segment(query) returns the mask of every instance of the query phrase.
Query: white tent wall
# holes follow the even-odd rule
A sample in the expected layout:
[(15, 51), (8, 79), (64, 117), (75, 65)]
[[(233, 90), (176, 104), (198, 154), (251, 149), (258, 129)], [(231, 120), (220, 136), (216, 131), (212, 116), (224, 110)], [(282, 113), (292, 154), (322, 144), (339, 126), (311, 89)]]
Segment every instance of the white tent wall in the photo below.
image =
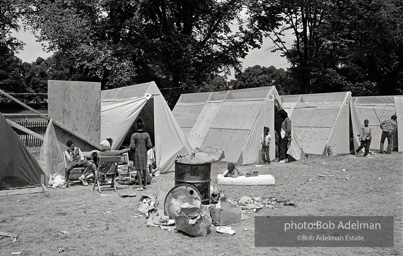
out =
[(225, 156), (224, 161), (241, 164), (240, 159), (242, 147), (246, 141), (254, 123), (260, 112), (262, 100), (244, 101), (237, 101), (233, 100), (231, 101), (224, 101), (221, 106), (207, 134), (202, 146), (211, 146), (221, 148), (224, 152)]
[(181, 128), (187, 137), (188, 136), (204, 106), (206, 101), (210, 98), (211, 92), (204, 92), (202, 93), (182, 94), (178, 100), (172, 112), (178, 123)]
[(350, 141), (349, 134), (350, 136), (349, 128), (350, 130), (349, 123), (350, 115), (349, 104), (346, 98), (342, 103), (338, 114), (334, 124), (328, 138), (328, 142), (325, 149), (329, 146), (333, 146), (337, 154), (350, 154)]
[(394, 98), (396, 110), (397, 120), (398, 128), (397, 132), (398, 146), (398, 152), (403, 152), (403, 96), (395, 96)]
[(161, 173), (169, 172), (174, 170), (174, 161), (178, 153), (188, 153), (192, 151), (191, 147), (170, 109), (162, 95), (154, 95), (154, 120), (155, 124), (156, 144), (156, 149), (155, 147), (156, 155), (157, 165)]
[[(351, 92), (344, 92), (342, 93), (336, 93), (314, 94), (301, 95), (300, 101), (296, 104), (291, 117), (293, 128), (298, 135), (298, 138), (305, 153), (310, 154), (321, 155), (326, 154), (327, 146), (336, 146), (337, 153), (342, 154), (346, 154), (350, 153), (350, 137), (359, 133), (357, 122), (357, 116), (354, 109), (350, 109), (351, 101)], [(351, 130), (354, 134), (350, 134), (350, 115), (351, 117)], [(356, 140), (354, 146), (359, 144)], [(353, 139), (358, 140), (358, 138)]]
[(275, 140), (274, 117), (274, 100), (264, 100), (262, 102), (260, 110), (250, 131), (249, 135), (242, 148), (242, 154), (241, 156), (242, 164), (249, 164), (254, 163), (261, 162), (261, 146), (260, 139), (263, 132), (263, 127), (266, 126), (270, 128), (270, 134), (272, 138), (270, 146), (270, 158), (272, 162), (275, 158)]
[(291, 117), (293, 113), (294, 109), (298, 102), (300, 102), (301, 98), (301, 96), (299, 95), (282, 95), (284, 96), (280, 96), (281, 101), (284, 109), (287, 113), (289, 117)]
[(203, 142), (204, 141), (213, 121), (215, 118), (221, 106), (222, 101), (210, 101), (206, 102), (197, 119), (188, 135), (188, 140), (192, 148), (200, 147)]
[(174, 167), (174, 161), (178, 153), (188, 153), (192, 151), (190, 145), (157, 86), (154, 82), (147, 83), (113, 89), (102, 92), (102, 101), (106, 103), (102, 108), (102, 115), (101, 126), (102, 140), (109, 137), (114, 140), (113, 148), (118, 148), (126, 137), (130, 135), (130, 130), (138, 116), (142, 117), (146, 123), (146, 127), (154, 130), (156, 158), (157, 165), (161, 173), (173, 171)]
[(131, 127), (144, 106), (147, 102), (148, 99), (145, 97), (139, 97), (139, 98), (105, 106), (102, 107), (101, 116), (101, 140), (108, 138), (112, 138), (114, 142), (112, 146), (113, 149), (116, 149), (120, 147), (126, 136)]

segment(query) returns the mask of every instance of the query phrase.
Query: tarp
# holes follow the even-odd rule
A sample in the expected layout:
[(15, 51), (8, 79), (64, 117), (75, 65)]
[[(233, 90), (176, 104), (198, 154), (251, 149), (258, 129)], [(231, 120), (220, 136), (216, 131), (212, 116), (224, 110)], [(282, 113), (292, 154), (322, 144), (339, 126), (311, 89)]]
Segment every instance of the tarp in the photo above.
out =
[(113, 149), (119, 148), (126, 139), (130, 137), (133, 130), (133, 126), (137, 117), (141, 117), (145, 121), (146, 127), (146, 131), (149, 132), (155, 145), (155, 153), (156, 163), (161, 173), (169, 172), (174, 170), (174, 162), (177, 155), (191, 152), (192, 149), (184, 134), (166, 102), (163, 96), (154, 82), (140, 84), (108, 90), (101, 92), (102, 101), (101, 120), (101, 139), (111, 138), (115, 141), (112, 146)]
[(374, 150), (379, 150), (379, 145), (381, 137), (382, 131), (379, 126), (380, 122), (390, 119), (392, 115), (396, 114), (397, 116), (398, 129), (395, 133), (393, 138), (394, 150), (398, 150), (399, 152), (403, 152), (403, 136), (398, 135), (403, 133), (403, 125), (398, 125), (403, 123), (403, 104), (402, 102), (403, 96), (361, 96), (359, 97), (354, 97), (354, 102), (356, 110), (360, 120), (361, 126), (364, 120), (368, 119), (369, 123), (369, 127), (371, 127), (372, 135), (372, 140), (370, 148)]
[(0, 189), (12, 187), (17, 187), (31, 185), (40, 185), (41, 181), (41, 177), (44, 173), (34, 156), (28, 151), (19, 138), (9, 125), (4, 117), (0, 113)]
[(292, 120), (293, 128), (297, 135), (300, 143), (305, 153), (319, 155), (326, 155), (328, 146), (334, 148), (338, 154), (349, 154), (358, 147), (359, 142), (358, 138), (359, 130), (359, 120), (356, 112), (354, 106), (350, 92), (342, 92), (340, 93), (306, 94), (294, 99), (298, 99), (291, 113), (290, 119)]
[(64, 162), (63, 155), (63, 151), (61, 145), (57, 139), (52, 119), (51, 119), (47, 127), (42, 146), (41, 145), (40, 156), (38, 162), (48, 179), (54, 174), (57, 173), (61, 174), (63, 177), (65, 174)]

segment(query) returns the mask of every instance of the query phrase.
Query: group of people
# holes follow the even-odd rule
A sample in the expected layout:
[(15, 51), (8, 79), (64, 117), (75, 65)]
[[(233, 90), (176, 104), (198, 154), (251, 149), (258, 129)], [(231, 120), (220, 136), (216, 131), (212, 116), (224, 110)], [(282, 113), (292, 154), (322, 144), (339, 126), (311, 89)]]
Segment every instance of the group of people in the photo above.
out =
[[(67, 150), (65, 151), (65, 155), (68, 160), (68, 163), (65, 170), (66, 187), (70, 187), (70, 174), (72, 169), (76, 167), (85, 167), (85, 171), (79, 178), (83, 185), (87, 187), (89, 178), (94, 177), (94, 179), (98, 179), (98, 175), (109, 172), (113, 166), (113, 163), (103, 163), (102, 161), (98, 167), (98, 159), (103, 156), (116, 156), (121, 155), (127, 152), (131, 153), (135, 169), (137, 170), (137, 176), (139, 184), (138, 190), (147, 189), (147, 178), (150, 174), (149, 173), (150, 169), (155, 168), (155, 161), (150, 161), (154, 156), (153, 152), (150, 154), (153, 149), (150, 135), (145, 130), (145, 125), (142, 119), (136, 120), (137, 130), (131, 136), (129, 149), (127, 148), (120, 150), (111, 150), (113, 141), (110, 137), (100, 143), (101, 151), (93, 151), (91, 156), (84, 157), (84, 156), (80, 148), (75, 146), (74, 142), (70, 140), (66, 142)], [(130, 170), (128, 170), (129, 174), (130, 176)]]
[[(289, 156), (287, 153), (291, 143), (291, 121), (288, 117), (288, 113), (284, 110), (280, 110), (279, 114), (282, 119), (281, 132), (280, 131), (281, 138), (275, 130), (275, 153), (276, 159), (279, 158), (279, 162), (282, 163), (290, 161)], [(271, 164), (270, 155), (270, 146), (272, 138), (270, 134), (270, 128), (265, 126), (264, 126), (263, 133), (260, 138), (261, 148), (261, 158), (263, 164)]]
[[(397, 116), (392, 114), (391, 118), (380, 123), (380, 127), (382, 131), (380, 143), (380, 149), (379, 154), (391, 154), (392, 147), (393, 143), (393, 135), (397, 128)], [(364, 120), (364, 124), (361, 128), (359, 136), (360, 140), (360, 146), (356, 151), (357, 155), (363, 148), (365, 149), (364, 153), (364, 157), (368, 155), (371, 142), (372, 138), (372, 132), (369, 126), (369, 119)], [(386, 138), (388, 143), (387, 149), (388, 150), (384, 151), (384, 145)]]

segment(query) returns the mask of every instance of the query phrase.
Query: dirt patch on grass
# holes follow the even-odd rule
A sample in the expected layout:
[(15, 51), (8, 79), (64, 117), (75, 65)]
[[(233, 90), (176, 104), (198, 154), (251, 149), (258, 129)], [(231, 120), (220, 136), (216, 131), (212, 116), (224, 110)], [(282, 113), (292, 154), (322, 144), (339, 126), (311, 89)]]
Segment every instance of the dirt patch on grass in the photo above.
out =
[[(208, 237), (193, 238), (182, 234), (165, 231), (154, 227), (147, 227), (145, 218), (136, 217), (140, 195), (158, 194), (159, 190), (167, 191), (174, 186), (174, 172), (159, 176), (149, 189), (137, 193), (137, 197), (120, 198), (119, 193), (134, 193), (133, 186), (118, 185), (118, 192), (106, 190), (101, 194), (92, 190), (92, 184), (87, 187), (77, 185), (67, 189), (49, 189), (50, 197), (44, 197), (42, 193), (0, 197), (0, 231), (20, 234), (19, 239), (14, 243), (11, 238), (0, 239), (0, 255), (11, 255), (11, 252), (21, 252), (21, 255), (365, 255), (399, 255), (402, 250), (402, 159), (402, 154), (395, 153), (391, 155), (375, 155), (371, 158), (349, 156), (325, 157), (310, 157), (306, 160), (287, 164), (272, 163), (271, 165), (258, 168), (253, 165), (238, 167), (243, 172), (255, 170), (262, 174), (272, 174), (276, 180), (276, 186), (220, 186), (228, 197), (238, 200), (241, 196), (266, 197), (271, 196), (281, 199), (287, 199), (296, 204), (296, 207), (281, 206), (276, 209), (263, 208), (255, 216), (305, 216), (309, 215), (328, 216), (394, 216), (394, 248), (371, 248), (367, 247), (347, 248), (255, 248), (254, 243), (254, 217), (231, 226), (237, 233), (233, 236), (218, 234), (213, 226)], [(226, 163), (220, 162), (212, 165), (212, 186), (217, 184), (217, 173), (222, 173), (226, 168)], [(60, 247), (64, 251), (59, 253)]]

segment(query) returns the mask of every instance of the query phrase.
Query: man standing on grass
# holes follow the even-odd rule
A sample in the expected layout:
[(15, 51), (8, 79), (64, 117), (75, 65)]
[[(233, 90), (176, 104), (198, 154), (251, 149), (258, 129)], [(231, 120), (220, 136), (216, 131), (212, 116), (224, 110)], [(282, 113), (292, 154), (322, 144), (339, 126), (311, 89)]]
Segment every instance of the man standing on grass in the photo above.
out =
[[(391, 154), (393, 139), (393, 133), (396, 131), (397, 127), (397, 122), (396, 124), (397, 116), (392, 114), (391, 119), (388, 120), (384, 120), (380, 125), (381, 130), (382, 128), (382, 132), (380, 144), (380, 153), (382, 154), (386, 153), (387, 154)], [(385, 153), (384, 148), (384, 144), (386, 137), (388, 141), (387, 151)]]

